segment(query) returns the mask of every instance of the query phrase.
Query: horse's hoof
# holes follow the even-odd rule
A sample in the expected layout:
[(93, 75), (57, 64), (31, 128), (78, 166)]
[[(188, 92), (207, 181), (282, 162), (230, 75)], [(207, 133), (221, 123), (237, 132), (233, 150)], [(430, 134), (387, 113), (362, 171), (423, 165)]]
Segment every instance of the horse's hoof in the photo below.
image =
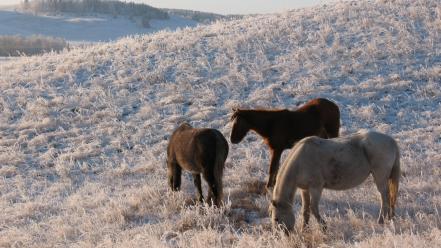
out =
[(273, 188), (271, 185), (271, 187), (267, 185), (265, 188), (265, 192), (263, 193), (271, 194), (273, 192)]
[(310, 226), (307, 224), (308, 225), (303, 225), (301, 231), (304, 233), (312, 231), (311, 230)]
[(268, 181), (266, 185), (266, 189), (268, 190), (272, 190), (274, 187), (275, 183), (273, 183), (269, 181)]
[(384, 224), (384, 219), (380, 217), (378, 220), (378, 224)]

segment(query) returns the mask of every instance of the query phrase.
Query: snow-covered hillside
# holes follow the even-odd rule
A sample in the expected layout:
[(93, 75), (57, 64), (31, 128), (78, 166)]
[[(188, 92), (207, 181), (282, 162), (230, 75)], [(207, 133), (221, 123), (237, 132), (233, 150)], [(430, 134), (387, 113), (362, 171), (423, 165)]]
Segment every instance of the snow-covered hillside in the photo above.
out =
[[(441, 225), (441, 2), (437, 0), (399, 0), (395, 1), (353, 1), (271, 15), (262, 15), (241, 20), (135, 37), (58, 54), (21, 58), (0, 63), (0, 247), (45, 247), (64, 246), (87, 247), (311, 247), (323, 246), (344, 247), (441, 247)], [(170, 132), (182, 121), (187, 121), (197, 127), (216, 127), (228, 138), (231, 130), (230, 116), (232, 107), (292, 109), (314, 97), (326, 97), (339, 104), (342, 116), (342, 136), (363, 128), (378, 130), (392, 135), (399, 143), (404, 174), (401, 181), (396, 220), (383, 226), (376, 224), (380, 198), (371, 179), (356, 189), (340, 192), (325, 190), (320, 207), (328, 226), (328, 233), (322, 233), (314, 220), (311, 232), (299, 232), (287, 237), (271, 230), (267, 212), (268, 198), (263, 189), (268, 173), (269, 153), (259, 136), (251, 133), (240, 145), (231, 145), (224, 176), (225, 209), (196, 207), (189, 204), (195, 191), (191, 177), (184, 175), (182, 192), (173, 193), (168, 189), (166, 180), (165, 149)], [(297, 219), (296, 227), (300, 227), (299, 200), (297, 195), (295, 208)]]
[(67, 14), (54, 16), (35, 15), (8, 10), (0, 10), (0, 35), (19, 35), (28, 36), (38, 34), (48, 36), (65, 38), (65, 40), (79, 42), (93, 42), (115, 40), (122, 37), (137, 34), (146, 34), (156, 32), (160, 30), (175, 30), (179, 28), (192, 27), (197, 25), (196, 21), (191, 20), (176, 16), (170, 16), (170, 18), (165, 20), (158, 20), (154, 19), (150, 21), (150, 28), (144, 28), (127, 18), (122, 16), (115, 18), (108, 15), (82, 16), (70, 15)]

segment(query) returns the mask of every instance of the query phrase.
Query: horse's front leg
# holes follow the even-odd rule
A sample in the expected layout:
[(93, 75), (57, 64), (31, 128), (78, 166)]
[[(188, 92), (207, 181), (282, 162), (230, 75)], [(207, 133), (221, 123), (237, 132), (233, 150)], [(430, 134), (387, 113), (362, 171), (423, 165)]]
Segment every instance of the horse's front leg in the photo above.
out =
[(201, 175), (199, 174), (193, 174), (193, 181), (195, 186), (197, 190), (197, 201), (202, 202), (203, 200), (203, 194), (201, 184)]
[(303, 224), (303, 230), (304, 230), (308, 227), (309, 223), (310, 215), (310, 194), (308, 190), (302, 190), (301, 192), (302, 202), (302, 206)]
[(278, 171), (279, 167), (280, 158), (283, 151), (284, 150), (274, 149), (272, 151), (272, 155), (269, 172), (269, 179), (267, 183), (267, 189), (272, 188), (275, 184)]
[(319, 213), (319, 203), (321, 196), (322, 190), (324, 189), (320, 188), (311, 188), (309, 189), (311, 200), (311, 211), (312, 213), (319, 223), (323, 231), (326, 231), (327, 227), (326, 223), (322, 218)]
[(205, 180), (206, 180), (209, 187), (208, 188), (207, 202), (210, 204), (214, 204), (219, 207), (220, 203), (219, 189), (219, 185), (217, 184), (215, 176), (213, 171), (211, 170), (205, 170), (203, 174)]

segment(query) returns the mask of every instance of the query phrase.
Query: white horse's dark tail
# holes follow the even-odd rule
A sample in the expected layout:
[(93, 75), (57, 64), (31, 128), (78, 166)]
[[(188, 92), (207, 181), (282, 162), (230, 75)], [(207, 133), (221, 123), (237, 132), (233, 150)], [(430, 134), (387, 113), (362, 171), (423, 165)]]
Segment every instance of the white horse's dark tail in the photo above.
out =
[(214, 168), (215, 182), (217, 186), (216, 206), (217, 204), (219, 207), (223, 198), (223, 182), (222, 182), (224, 166), (225, 166), (225, 162), (228, 155), (229, 149), (228, 144), (224, 136), (218, 131), (216, 131), (216, 152)]
[(400, 170), (400, 153), (398, 149), (399, 148), (397, 148), (395, 161), (390, 175), (388, 180), (389, 192), (389, 203), (390, 209), (389, 216), (390, 218), (394, 217), (395, 213), (395, 207), (397, 200), (398, 190), (399, 186)]

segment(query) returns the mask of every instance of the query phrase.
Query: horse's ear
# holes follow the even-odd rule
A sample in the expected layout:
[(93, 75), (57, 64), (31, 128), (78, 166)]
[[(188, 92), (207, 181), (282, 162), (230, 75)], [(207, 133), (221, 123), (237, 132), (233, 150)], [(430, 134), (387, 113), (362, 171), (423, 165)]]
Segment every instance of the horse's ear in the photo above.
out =
[(181, 123), (180, 127), (192, 128), (192, 127), (187, 121), (183, 121), (185, 122)]
[(232, 108), (233, 114), (231, 116), (230, 120), (233, 121), (238, 115), (238, 113), (239, 109), (234, 107)]

